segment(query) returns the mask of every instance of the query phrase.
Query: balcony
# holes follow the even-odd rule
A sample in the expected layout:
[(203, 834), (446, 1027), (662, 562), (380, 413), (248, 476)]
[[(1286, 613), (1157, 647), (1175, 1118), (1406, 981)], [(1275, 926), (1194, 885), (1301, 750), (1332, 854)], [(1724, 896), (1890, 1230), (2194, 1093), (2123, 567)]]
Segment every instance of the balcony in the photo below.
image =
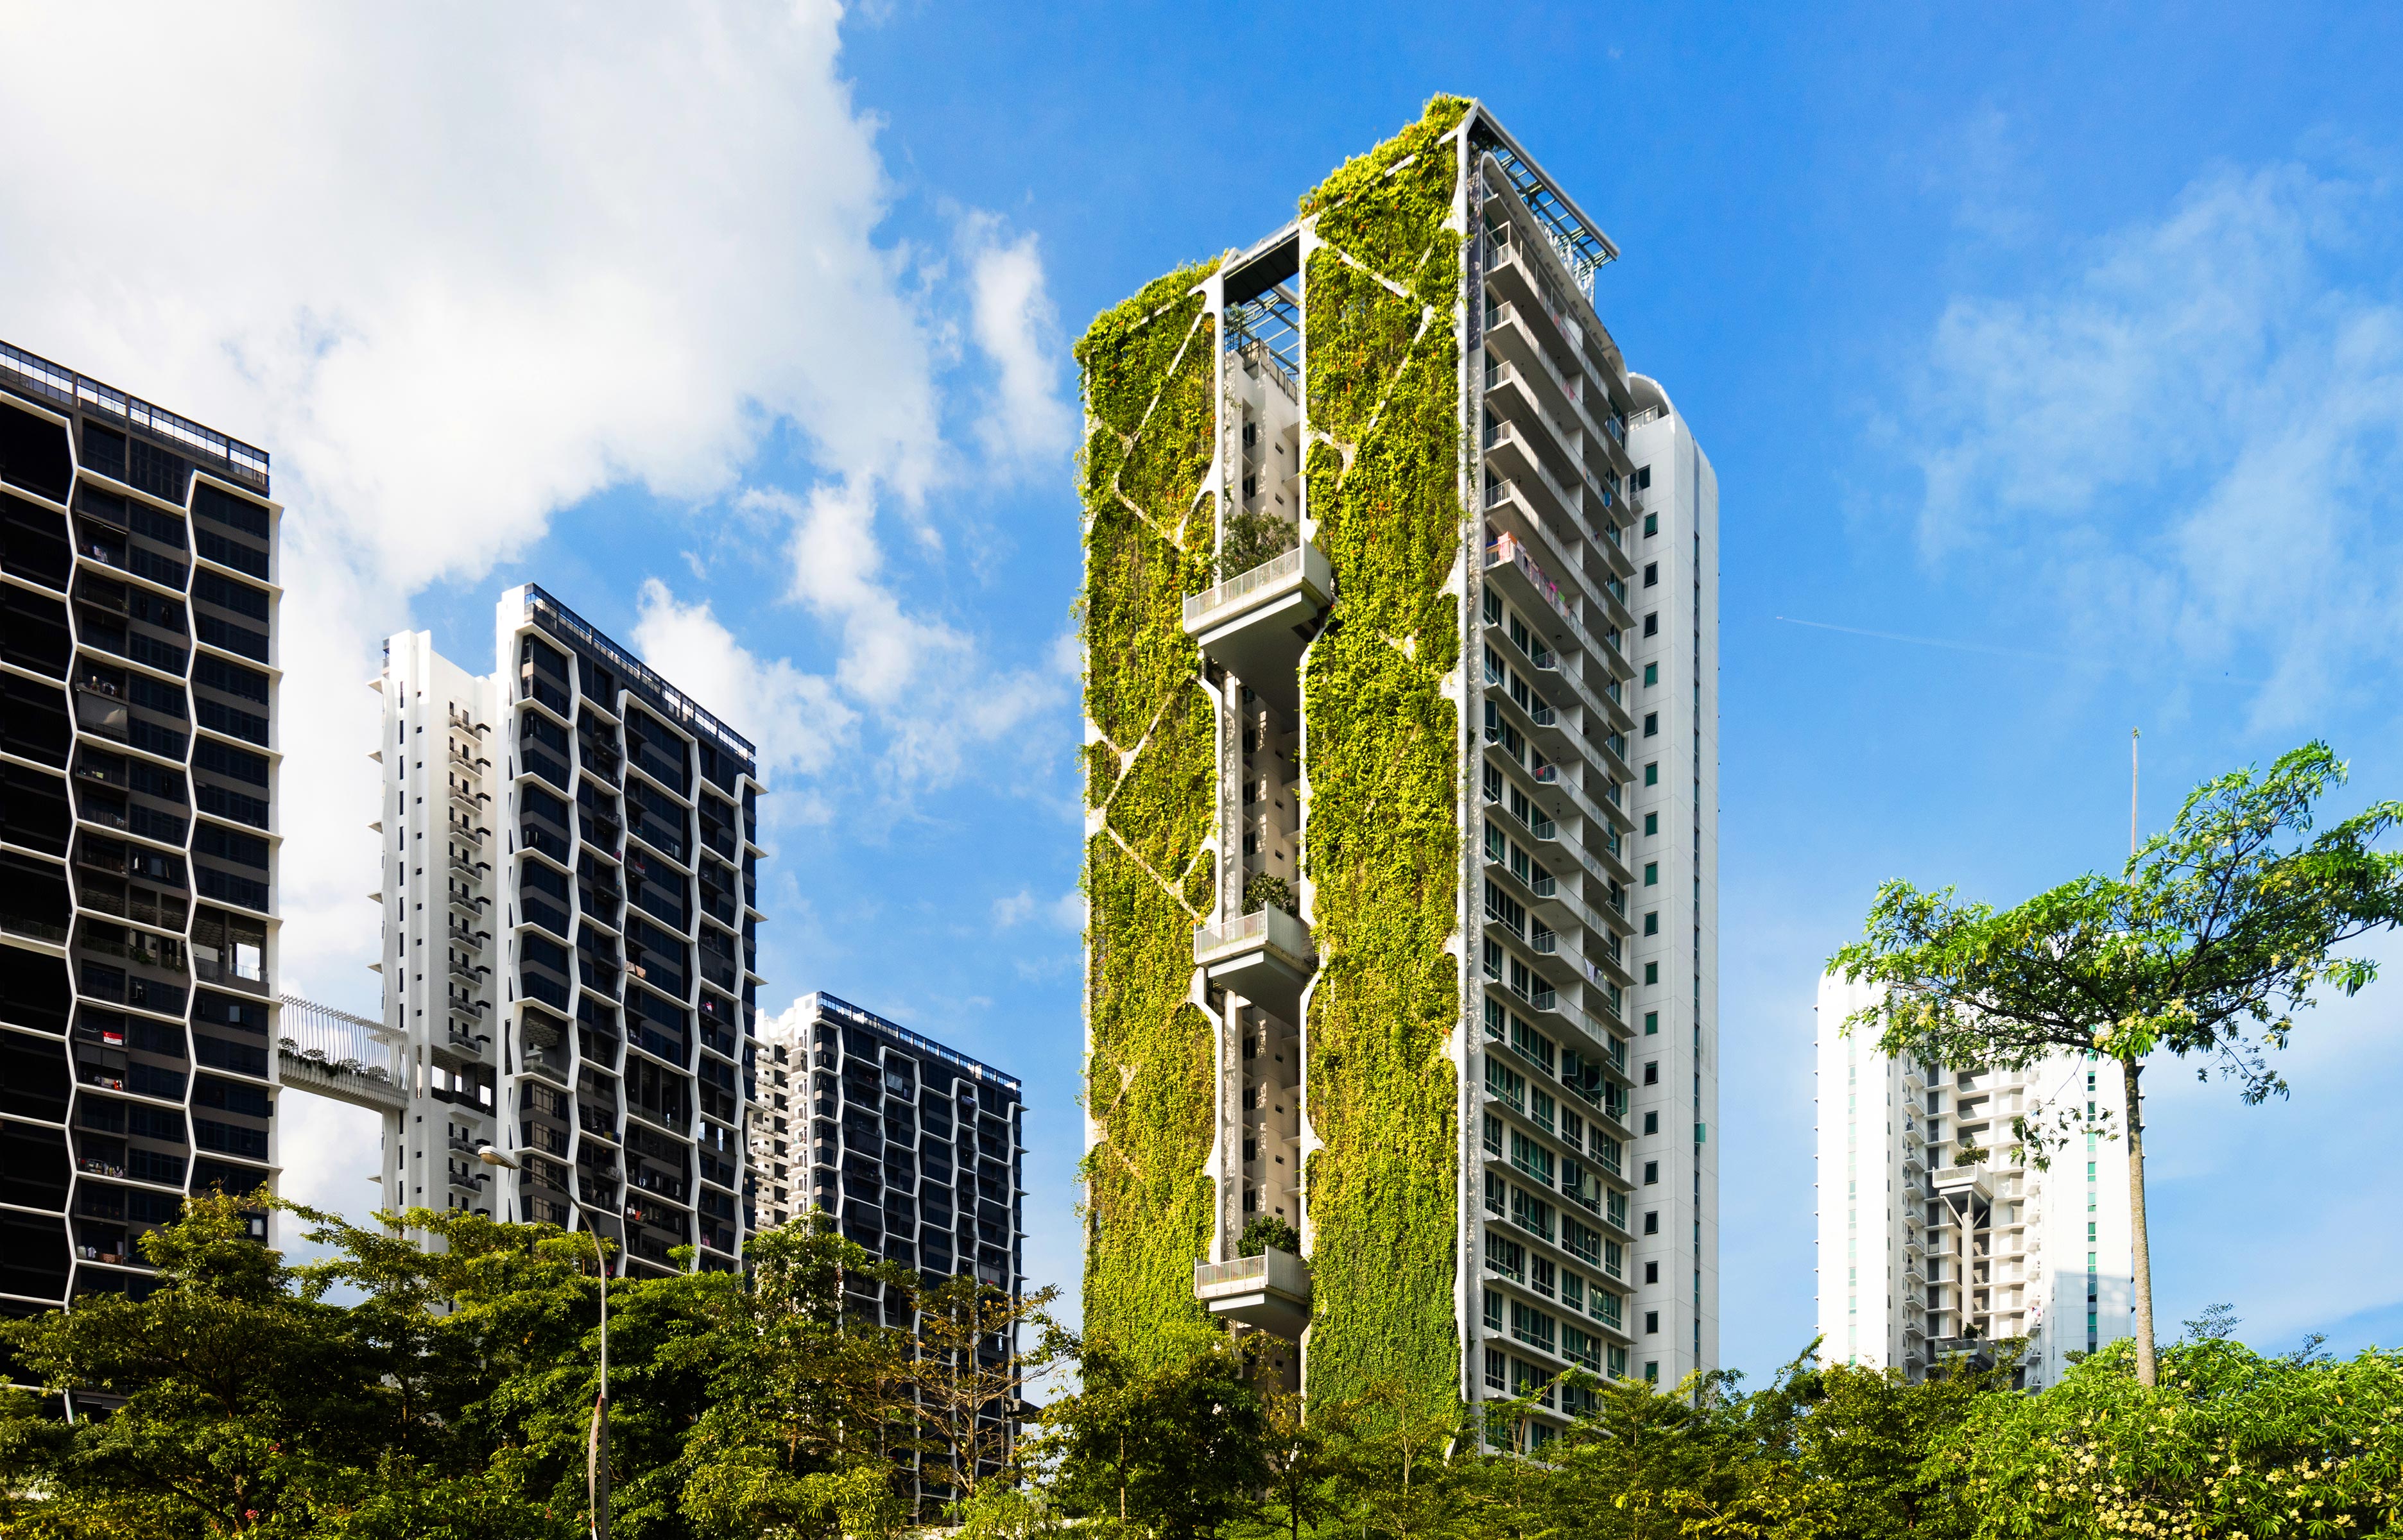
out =
[(1290, 713), (1299, 703), (1297, 666), (1310, 629), (1333, 599), (1334, 582), (1328, 560), (1313, 545), (1304, 542), (1294, 549), (1183, 601), (1183, 630), (1207, 655), (1253, 689)]
[(1299, 1256), (1271, 1247), (1259, 1255), (1216, 1263), (1196, 1263), (1194, 1270), (1194, 1295), (1214, 1315), (1227, 1317), (1289, 1340), (1298, 1340), (1310, 1317), (1312, 1286), (1308, 1267)]
[(1267, 1006), (1292, 1020), (1298, 1012), (1299, 993), (1317, 965), (1310, 927), (1283, 909), (1269, 906), (1224, 925), (1198, 927), (1194, 934), (1193, 961), (1204, 970), (1209, 982)]

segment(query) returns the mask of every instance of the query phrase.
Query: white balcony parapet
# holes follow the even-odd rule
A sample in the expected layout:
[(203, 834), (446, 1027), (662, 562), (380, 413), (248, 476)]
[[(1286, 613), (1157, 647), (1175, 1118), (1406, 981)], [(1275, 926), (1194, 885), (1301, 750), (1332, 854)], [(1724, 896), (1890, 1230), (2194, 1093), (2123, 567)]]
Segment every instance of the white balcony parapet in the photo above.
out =
[(1317, 966), (1310, 927), (1280, 908), (1265, 907), (1223, 925), (1196, 927), (1192, 954), (1196, 965), (1204, 968), (1210, 982), (1275, 1009), (1290, 1020), (1298, 1007), (1300, 990)]
[(1319, 548), (1305, 541), (1285, 553), (1183, 601), (1182, 628), (1213, 659), (1245, 684), (1289, 710), (1298, 702), (1297, 665), (1307, 638), (1304, 631), (1322, 615), (1333, 599), (1334, 584), (1330, 564)]
[(1260, 1254), (1215, 1263), (1197, 1262), (1194, 1270), (1194, 1297), (1215, 1315), (1226, 1316), (1296, 1341), (1310, 1315), (1312, 1286), (1307, 1264), (1299, 1256), (1269, 1247)]

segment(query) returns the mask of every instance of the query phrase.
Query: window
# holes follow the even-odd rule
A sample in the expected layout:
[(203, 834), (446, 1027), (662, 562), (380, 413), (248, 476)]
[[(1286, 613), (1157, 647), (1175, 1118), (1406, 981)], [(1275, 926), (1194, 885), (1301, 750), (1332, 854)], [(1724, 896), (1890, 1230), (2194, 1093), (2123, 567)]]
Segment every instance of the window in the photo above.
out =
[(1646, 911), (1645, 917), (1643, 933), (1647, 936), (1657, 935), (1659, 931), (1659, 911)]
[(1657, 1085), (1660, 1081), (1660, 1067), (1658, 1060), (1645, 1062), (1643, 1074), (1643, 1084), (1648, 1086)]
[(1504, 1307), (1502, 1296), (1492, 1290), (1484, 1290), (1482, 1301), (1483, 1323), (1487, 1331), (1498, 1333), (1504, 1329)]
[(1658, 885), (1659, 880), (1659, 864), (1655, 862), (1646, 864), (1644, 871), (1644, 884), (1647, 886)]
[(1643, 678), (1644, 687), (1649, 687), (1657, 686), (1659, 681), (1659, 666), (1656, 662), (1645, 664)]
[(1644, 618), (1642, 634), (1647, 638), (1659, 635), (1659, 612), (1649, 612)]
[(1644, 776), (1644, 784), (1647, 786), (1656, 785), (1659, 780), (1659, 766), (1657, 761), (1647, 763), (1645, 768)]
[(1659, 1131), (1659, 1112), (1654, 1111), (1644, 1114), (1643, 1132), (1648, 1135), (1657, 1134)]
[(1646, 1035), (1657, 1034), (1659, 1029), (1659, 1013), (1655, 1011), (1646, 1011), (1645, 1015), (1645, 1032)]
[(1645, 965), (1645, 972), (1644, 982), (1647, 985), (1657, 985), (1659, 981), (1659, 964), (1655, 962), (1647, 962)]
[(1659, 1233), (1659, 1211), (1648, 1211), (1645, 1214), (1643, 1233), (1650, 1235)]
[(1659, 732), (1659, 713), (1646, 713), (1644, 719), (1643, 733), (1646, 737), (1657, 736)]
[(1659, 582), (1659, 562), (1646, 562), (1644, 569), (1643, 585), (1647, 588), (1657, 586)]
[(1649, 489), (1651, 482), (1649, 465), (1638, 468), (1633, 472), (1630, 481), (1631, 488), (1636, 490)]
[(1655, 812), (1647, 812), (1645, 816), (1644, 832), (1646, 837), (1658, 836), (1659, 831), (1659, 814)]
[(1646, 1334), (1658, 1334), (1660, 1330), (1660, 1313), (1656, 1311), (1647, 1311), (1645, 1314), (1645, 1330)]
[(1645, 1161), (1643, 1180), (1644, 1185), (1658, 1185), (1660, 1178), (1659, 1161)]
[(1645, 1283), (1649, 1284), (1657, 1284), (1660, 1281), (1660, 1264), (1656, 1261), (1645, 1263)]
[(1647, 512), (1643, 520), (1643, 534), (1647, 537), (1657, 535), (1659, 529), (1659, 517), (1657, 513)]

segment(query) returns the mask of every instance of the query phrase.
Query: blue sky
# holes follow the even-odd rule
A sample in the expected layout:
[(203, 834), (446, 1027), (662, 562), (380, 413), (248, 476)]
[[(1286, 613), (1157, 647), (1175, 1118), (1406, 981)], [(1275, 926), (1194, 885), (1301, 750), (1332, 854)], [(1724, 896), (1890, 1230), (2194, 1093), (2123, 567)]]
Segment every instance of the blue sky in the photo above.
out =
[[(1815, 974), (1890, 874), (2009, 901), (2124, 851), (2128, 728), (2144, 728), (2147, 828), (2199, 778), (2322, 734), (2355, 764), (2354, 800), (2398, 786), (2397, 423), (2403, 423), (2402, 97), (2403, 20), (2374, 8), (1812, 9), (1334, 7), (1256, 13), (1101, 6), (975, 8), (893, 3), (842, 17), (822, 7), (307, 15), (247, 35), (160, 14), (145, 37), (18, 12), (0, 35), (56, 66), (0, 108), (17, 154), (0, 179), (0, 334), (270, 447), (288, 502), (287, 715), (286, 979), (334, 1004), (372, 1007), (368, 742), (373, 639), (414, 623), (463, 661), (484, 657), (495, 594), (531, 578), (654, 659), (763, 743), (776, 773), (763, 960), (775, 1003), (824, 987), (1027, 1076), (1033, 1270), (1073, 1288), (1077, 1053), (1074, 657), (1063, 651), (1077, 569), (1066, 344), (1089, 316), (1172, 264), (1249, 242), (1329, 167), (1396, 128), (1436, 90), (1481, 95), (1623, 247), (1596, 298), (1633, 366), (1664, 381), (1716, 463), (1723, 495), (1722, 1341), (1730, 1365), (1764, 1374), (1813, 1334), (1810, 1006)], [(2403, 1086), (2396, 978), (2309, 1020), (2286, 1063), (2293, 1102), (2245, 1110), (2227, 1088), (2163, 1080), (2153, 1129), (2157, 1276), (2165, 1322), (2228, 1298), (2263, 1346), (2324, 1329), (2341, 1346), (2403, 1335), (2403, 1264), (2382, 1130)], [(355, 1126), (299, 1107), (285, 1131), (296, 1189), (364, 1209)], [(162, 134), (214, 174), (177, 174), (155, 158)]]

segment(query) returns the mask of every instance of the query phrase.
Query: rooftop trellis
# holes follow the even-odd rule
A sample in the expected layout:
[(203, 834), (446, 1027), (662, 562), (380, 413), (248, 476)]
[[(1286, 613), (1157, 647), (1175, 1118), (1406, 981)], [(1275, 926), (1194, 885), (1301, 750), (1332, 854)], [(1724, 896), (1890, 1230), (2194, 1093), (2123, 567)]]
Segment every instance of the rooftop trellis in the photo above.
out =
[(1585, 298), (1591, 302), (1594, 274), (1616, 255), (1610, 246), (1584, 223), (1554, 191), (1510, 146), (1494, 139), (1480, 143), (1477, 147), (1495, 160), (1515, 189), (1542, 226)]

